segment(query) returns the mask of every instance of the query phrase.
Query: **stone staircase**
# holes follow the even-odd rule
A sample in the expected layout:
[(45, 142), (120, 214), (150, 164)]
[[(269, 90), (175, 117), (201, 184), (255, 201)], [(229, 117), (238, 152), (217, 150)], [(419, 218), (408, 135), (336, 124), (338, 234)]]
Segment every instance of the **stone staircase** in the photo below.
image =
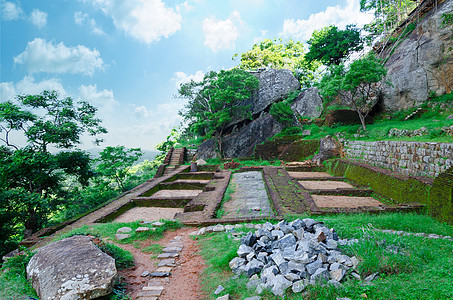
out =
[(174, 149), (171, 154), (171, 156), (168, 164), (165, 169), (164, 174), (165, 175), (169, 174), (177, 169), (184, 161), (184, 156), (185, 148), (177, 148), (179, 149)]

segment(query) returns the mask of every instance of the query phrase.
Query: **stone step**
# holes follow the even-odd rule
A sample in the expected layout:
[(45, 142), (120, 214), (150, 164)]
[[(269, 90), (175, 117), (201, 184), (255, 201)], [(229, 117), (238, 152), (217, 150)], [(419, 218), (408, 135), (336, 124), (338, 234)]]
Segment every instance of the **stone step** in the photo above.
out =
[(317, 207), (324, 208), (356, 208), (370, 206), (383, 206), (384, 204), (375, 199), (371, 197), (353, 197), (349, 196), (327, 195), (311, 195), (311, 196)]
[(345, 189), (356, 189), (356, 187), (346, 182), (338, 181), (315, 181), (306, 180), (302, 181), (298, 181), (302, 186), (303, 187), (308, 190), (321, 190), (326, 189), (324, 190)]

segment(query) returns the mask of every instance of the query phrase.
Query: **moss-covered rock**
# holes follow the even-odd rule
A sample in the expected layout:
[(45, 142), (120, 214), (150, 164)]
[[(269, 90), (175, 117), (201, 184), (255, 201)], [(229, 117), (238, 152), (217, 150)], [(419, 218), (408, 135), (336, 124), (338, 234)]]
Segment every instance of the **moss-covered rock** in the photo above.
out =
[(431, 183), (427, 180), (421, 180), (417, 178), (401, 175), (391, 171), (362, 163), (354, 162), (342, 159), (337, 159), (325, 162), (329, 172), (335, 176), (343, 176), (359, 185), (364, 185), (369, 187), (377, 193), (398, 203), (405, 203), (418, 202), (426, 205), (430, 214), (439, 220), (453, 224), (453, 168), (440, 175)]
[(434, 181), (431, 189), (429, 195), (429, 201), (428, 203), (431, 213), (439, 219), (453, 225), (453, 167), (451, 167), (445, 172), (440, 174)]

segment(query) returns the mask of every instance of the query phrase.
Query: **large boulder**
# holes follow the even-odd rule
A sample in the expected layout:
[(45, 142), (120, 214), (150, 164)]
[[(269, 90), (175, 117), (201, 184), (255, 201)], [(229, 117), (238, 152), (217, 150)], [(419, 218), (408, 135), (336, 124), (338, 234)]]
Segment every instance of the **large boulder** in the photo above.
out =
[(314, 87), (303, 90), (296, 99), (291, 107), (293, 111), (297, 114), (302, 117), (306, 117), (317, 118), (321, 115), (322, 111), (322, 99), (319, 94), (317, 88)]
[(313, 162), (319, 165), (321, 165), (323, 161), (331, 158), (340, 156), (341, 150), (341, 144), (331, 136), (326, 136), (326, 137), (320, 140), (319, 153), (315, 155), (312, 159)]
[(33, 287), (37, 292), (40, 299), (62, 299), (66, 300), (87, 299), (92, 299), (106, 295), (111, 293), (117, 276), (117, 272), (114, 259), (100, 250), (93, 243), (90, 237), (84, 236), (73, 236), (47, 245), (39, 249), (32, 258), (27, 266), (27, 277), (31, 282)]
[(259, 89), (257, 94), (252, 99), (252, 114), (255, 115), (263, 111), (273, 103), (279, 100), (286, 98), (291, 92), (300, 89), (300, 84), (293, 74), (290, 70), (283, 70), (267, 69), (259, 74)]
[[(236, 132), (224, 137), (222, 145), (224, 156), (228, 158), (246, 157), (253, 156), (253, 151), (256, 145), (262, 143), (268, 138), (280, 132), (283, 126), (279, 122), (275, 120), (273, 116), (269, 114), (265, 114), (265, 115), (247, 124)], [(214, 139), (210, 139), (199, 146), (197, 152), (197, 157), (204, 159), (217, 158), (217, 152), (215, 151), (217, 144)]]
[[(451, 26), (442, 25), (443, 15), (453, 13), (453, 1), (444, 1), (430, 11), (423, 19), (416, 29), (395, 48), (389, 57), (385, 65), (388, 69), (388, 78), (392, 84), (384, 90), (384, 106), (389, 109), (393, 110), (398, 109), (404, 109), (418, 105), (427, 100), (430, 92), (434, 92), (438, 95), (450, 93), (453, 88), (453, 32)], [(393, 45), (386, 50), (385, 56), (393, 49)]]
[[(259, 80), (259, 87), (257, 91), (253, 93), (252, 97), (243, 101), (240, 105), (249, 106), (249, 110), (252, 116), (256, 119), (265, 111), (267, 111), (271, 104), (283, 100), (292, 92), (300, 89), (300, 83), (292, 73), (291, 71), (282, 69), (278, 70), (274, 69), (266, 69), (255, 72), (254, 74)], [(237, 126), (240, 127), (247, 123), (245, 117), (240, 118), (236, 118), (225, 127), (230, 128)]]

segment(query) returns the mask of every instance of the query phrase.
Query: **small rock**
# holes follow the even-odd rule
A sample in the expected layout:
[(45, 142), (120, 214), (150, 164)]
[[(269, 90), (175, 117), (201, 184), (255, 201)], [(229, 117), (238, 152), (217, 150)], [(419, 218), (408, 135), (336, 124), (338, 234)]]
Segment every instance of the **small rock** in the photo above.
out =
[(149, 271), (146, 271), (142, 272), (140, 276), (142, 277), (146, 277), (150, 275), (150, 272)]
[(363, 280), (366, 282), (370, 282), (374, 280), (378, 275), (378, 273), (374, 273), (370, 275)]
[(116, 240), (123, 240), (128, 238), (132, 236), (129, 234), (116, 234), (115, 237)]
[(243, 300), (261, 300), (261, 297), (257, 296), (252, 296), (254, 297), (248, 297)]
[(449, 115), (446, 119), (449, 120), (453, 120), (453, 115)]
[(327, 283), (336, 287), (337, 289), (342, 287), (342, 284), (339, 282), (335, 280), (329, 280)]
[(198, 236), (198, 231), (194, 231), (190, 233), (189, 232), (189, 236)]
[(169, 253), (181, 252), (182, 250), (182, 248), (178, 247), (167, 247), (163, 249), (162, 252)]
[(159, 221), (157, 221), (151, 224), (156, 227), (160, 227), (164, 225), (164, 223)]
[(158, 267), (163, 267), (167, 266), (170, 267), (174, 267), (176, 266), (175, 261), (175, 259), (165, 259), (161, 260), (158, 264)]
[(225, 231), (225, 226), (220, 224), (217, 225), (213, 227), (213, 232), (221, 232)]
[(116, 232), (118, 234), (122, 234), (129, 233), (133, 230), (129, 227), (123, 227), (119, 228)]
[(311, 275), (315, 273), (317, 269), (321, 268), (322, 266), (322, 261), (318, 260), (317, 260), (312, 263), (306, 265), (307, 272)]
[(292, 291), (295, 293), (299, 293), (303, 291), (306, 287), (305, 281), (303, 280), (299, 280), (301, 281), (294, 282), (292, 285)]
[(327, 237), (326, 236), (324, 232), (322, 231), (321, 231), (316, 234), (317, 236), (317, 240), (318, 242), (322, 242), (326, 240)]
[(134, 231), (137, 233), (143, 232), (150, 231), (150, 228), (148, 227), (139, 227)]
[(285, 277), (279, 274), (280, 275), (275, 276), (275, 278), (272, 290), (273, 294), (279, 296), (283, 296), (287, 288), (290, 288), (288, 287), (292, 286), (292, 282), (288, 281)]
[(339, 268), (338, 269), (330, 271), (330, 275), (331, 279), (339, 282), (341, 281), (344, 275), (345, 271)]
[(238, 256), (242, 258), (247, 256), (249, 253), (253, 252), (253, 249), (251, 247), (244, 244), (241, 244), (237, 251)]
[(216, 300), (229, 300), (229, 294), (227, 294), (223, 296), (217, 298)]
[(162, 259), (175, 258), (179, 256), (179, 254), (175, 252), (171, 252), (167, 253), (163, 253), (158, 255), (157, 257), (158, 259)]
[(351, 274), (355, 279), (360, 280), (361, 280), (361, 276), (357, 273), (356, 272), (352, 272)]
[(154, 272), (150, 273), (150, 276), (153, 277), (166, 277), (170, 276), (170, 273), (168, 272)]
[(218, 295), (226, 289), (222, 286), (220, 284), (214, 292), (215, 295)]
[(261, 282), (258, 280), (250, 280), (246, 285), (248, 289), (252, 290), (257, 288), (259, 283)]

